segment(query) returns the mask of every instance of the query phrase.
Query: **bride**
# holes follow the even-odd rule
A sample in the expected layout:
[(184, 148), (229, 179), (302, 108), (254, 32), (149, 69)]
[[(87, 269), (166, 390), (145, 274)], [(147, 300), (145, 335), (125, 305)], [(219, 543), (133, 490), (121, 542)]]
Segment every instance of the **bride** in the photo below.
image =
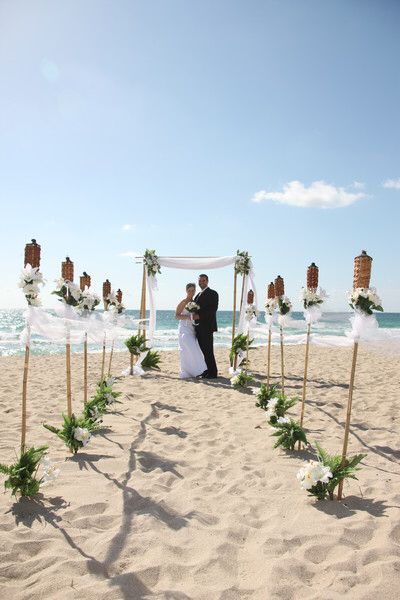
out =
[(180, 378), (183, 379), (200, 376), (207, 368), (204, 358), (197, 340), (191, 313), (186, 308), (189, 302), (193, 302), (196, 288), (195, 283), (188, 283), (186, 286), (186, 298), (181, 301), (177, 306), (175, 315), (177, 320), (179, 320), (179, 341), (180, 363)]

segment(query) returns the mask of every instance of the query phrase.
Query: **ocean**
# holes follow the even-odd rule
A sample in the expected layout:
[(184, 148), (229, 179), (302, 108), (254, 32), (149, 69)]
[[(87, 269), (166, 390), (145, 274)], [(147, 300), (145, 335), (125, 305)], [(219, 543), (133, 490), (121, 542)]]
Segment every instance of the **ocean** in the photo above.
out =
[[(25, 325), (24, 318), (24, 311), (16, 309), (0, 309), (0, 356), (16, 356), (24, 354), (24, 347), (20, 340), (20, 334)], [(346, 331), (350, 329), (349, 319), (352, 312), (342, 313), (326, 312), (320, 322), (313, 326), (314, 335), (318, 337), (319, 343), (336, 346), (347, 345)], [(157, 313), (157, 322), (156, 337), (153, 347), (168, 350), (177, 348), (177, 331), (178, 323), (175, 319), (174, 311), (160, 309)], [(400, 341), (400, 313), (380, 313), (376, 315), (380, 327), (387, 336), (387, 341)], [(218, 314), (218, 324), (219, 330), (215, 337), (215, 345), (229, 347), (231, 341), (232, 311), (226, 311), (220, 310)], [(38, 336), (33, 336), (31, 348), (31, 353), (38, 355), (57, 354), (65, 352), (65, 348), (63, 344), (52, 343), (45, 339)], [(299, 344), (304, 343), (305, 335), (305, 329), (302, 325), (303, 313), (295, 311), (292, 316), (299, 326), (285, 328), (285, 343), (292, 344)], [(265, 344), (267, 338), (263, 335), (255, 335), (253, 345)], [(279, 342), (279, 334), (275, 327), (272, 339), (273, 345)], [(135, 310), (129, 310), (125, 313), (135, 318), (139, 318), (139, 312)], [(92, 344), (89, 351), (97, 352), (101, 350), (100, 346)], [(122, 341), (116, 344), (116, 350), (124, 350), (124, 345)], [(82, 347), (78, 345), (71, 348), (75, 352), (82, 352)], [(264, 316), (262, 312), (257, 319), (265, 326)]]

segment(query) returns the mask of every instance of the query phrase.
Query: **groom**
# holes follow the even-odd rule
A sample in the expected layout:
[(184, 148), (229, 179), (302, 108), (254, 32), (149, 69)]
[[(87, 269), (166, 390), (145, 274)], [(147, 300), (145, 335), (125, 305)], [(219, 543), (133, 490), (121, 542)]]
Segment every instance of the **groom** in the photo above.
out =
[(197, 338), (207, 366), (207, 370), (202, 373), (200, 377), (212, 379), (217, 377), (217, 367), (214, 355), (213, 340), (213, 335), (217, 330), (217, 325), (216, 314), (218, 307), (218, 293), (208, 287), (208, 276), (200, 273), (198, 281), (201, 292), (193, 299), (200, 307), (198, 313), (193, 316), (195, 323), (195, 329)]

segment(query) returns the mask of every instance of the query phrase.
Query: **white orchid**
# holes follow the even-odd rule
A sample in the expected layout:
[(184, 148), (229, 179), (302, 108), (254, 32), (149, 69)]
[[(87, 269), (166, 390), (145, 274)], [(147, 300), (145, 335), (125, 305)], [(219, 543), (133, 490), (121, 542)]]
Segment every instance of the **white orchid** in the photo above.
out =
[(116, 378), (112, 377), (108, 377), (106, 380), (106, 387), (110, 388), (115, 384), (116, 380)]
[(90, 431), (86, 428), (76, 427), (74, 431), (74, 438), (78, 441), (82, 443), (82, 446), (86, 446), (90, 440), (91, 436)]
[(110, 393), (109, 393), (105, 395), (105, 400), (107, 405), (110, 405), (114, 403), (115, 401), (115, 400), (114, 396)]
[(81, 294), (78, 309), (91, 311), (95, 309), (96, 306), (100, 303), (100, 299), (95, 293), (91, 292), (90, 288), (85, 287), (85, 290)]
[(278, 417), (277, 422), (277, 424), (283, 424), (291, 422), (289, 421), (291, 420), (287, 417), (283, 417), (285, 416), (281, 417)]
[(297, 474), (297, 478), (302, 488), (308, 490), (318, 483), (319, 481), (323, 483), (328, 483), (329, 479), (333, 477), (333, 475), (329, 468), (329, 467), (324, 466), (321, 462), (312, 460), (302, 466)]
[(314, 290), (306, 288), (302, 288), (301, 299), (304, 304), (304, 308), (310, 307), (314, 305), (322, 304), (328, 296), (325, 290), (321, 288), (318, 290)]
[(33, 306), (39, 306), (41, 303), (38, 297), (39, 295), (39, 284), (44, 285), (44, 281), (43, 276), (40, 272), (38, 267), (32, 268), (30, 264), (27, 264), (25, 268), (22, 270), (20, 278), (18, 285), (22, 290), (26, 298), (28, 305)]
[(272, 398), (268, 401), (268, 405), (266, 410), (265, 413), (267, 421), (268, 421), (272, 418), (271, 417), (275, 415), (276, 407), (277, 404), (279, 399), (277, 398)]
[(245, 317), (247, 321), (250, 321), (257, 317), (258, 313), (258, 312), (255, 305), (253, 304), (251, 304), (247, 306), (245, 313)]
[(382, 302), (379, 296), (378, 296), (376, 288), (357, 288), (348, 293), (348, 299), (351, 306), (367, 313), (368, 314), (372, 314), (372, 310), (382, 311)]
[(47, 454), (41, 459), (41, 463), (43, 470), (42, 486), (46, 485), (55, 481), (58, 477), (60, 473), (60, 469), (55, 467), (55, 465), (50, 459)]

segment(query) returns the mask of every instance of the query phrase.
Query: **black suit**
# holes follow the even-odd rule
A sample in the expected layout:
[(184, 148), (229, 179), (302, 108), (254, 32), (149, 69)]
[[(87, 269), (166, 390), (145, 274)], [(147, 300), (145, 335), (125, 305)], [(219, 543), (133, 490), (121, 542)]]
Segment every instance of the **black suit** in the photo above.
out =
[(200, 319), (195, 321), (196, 327), (195, 326), (196, 335), (206, 363), (209, 377), (217, 377), (217, 367), (214, 355), (213, 340), (213, 333), (217, 331), (217, 324), (216, 315), (219, 300), (218, 293), (210, 288), (206, 288), (205, 290), (197, 295), (194, 300), (200, 307), (198, 312)]

